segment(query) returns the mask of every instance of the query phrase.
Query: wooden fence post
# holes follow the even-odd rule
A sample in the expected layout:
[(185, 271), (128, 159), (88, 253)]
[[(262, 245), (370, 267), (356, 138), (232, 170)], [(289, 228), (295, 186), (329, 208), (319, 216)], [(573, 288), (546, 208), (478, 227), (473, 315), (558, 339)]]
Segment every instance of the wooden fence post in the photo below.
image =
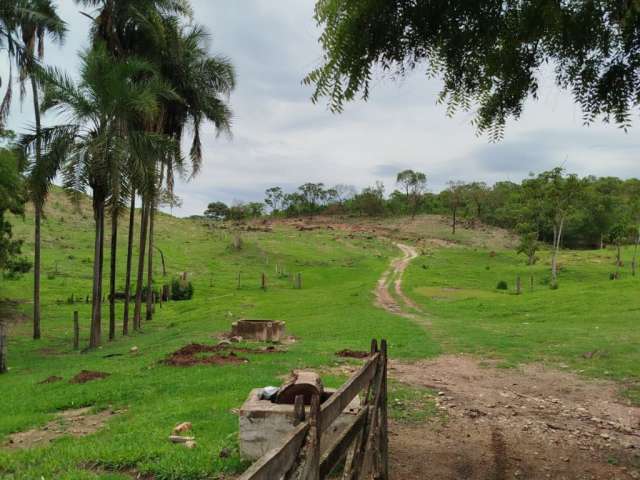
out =
[(7, 363), (7, 330), (8, 328), (5, 322), (0, 321), (0, 374), (7, 372), (8, 368)]
[(73, 315), (73, 330), (74, 334), (73, 345), (74, 350), (78, 350), (79, 348), (79, 312), (74, 310)]
[(521, 279), (520, 275), (517, 275), (516, 280), (516, 295), (520, 295), (521, 293)]
[(294, 287), (294, 288), (299, 289), (303, 288), (302, 287), (302, 277), (301, 273), (297, 273), (295, 278)]
[(383, 378), (382, 381), (381, 391), (380, 434), (380, 463), (381, 465), (380, 480), (389, 480), (388, 453), (388, 423), (387, 410), (388, 406), (387, 393), (387, 364), (388, 360), (387, 345), (386, 339), (381, 339), (381, 350), (382, 354), (380, 358)]
[(534, 277), (532, 273), (530, 276), (530, 290), (533, 291), (534, 287)]
[(240, 289), (241, 287), (241, 272), (238, 272), (237, 277), (237, 289)]
[(308, 448), (306, 460), (301, 480), (320, 480), (320, 448), (321, 440), (320, 409), (320, 399), (319, 395), (313, 395), (311, 401), (309, 424), (308, 440), (307, 444)]
[(266, 291), (267, 287), (267, 283), (266, 274), (263, 272), (261, 275), (261, 288)]
[(305, 421), (304, 397), (303, 395), (302, 395), (298, 395), (295, 397), (294, 410), (294, 414), (296, 418), (296, 425)]

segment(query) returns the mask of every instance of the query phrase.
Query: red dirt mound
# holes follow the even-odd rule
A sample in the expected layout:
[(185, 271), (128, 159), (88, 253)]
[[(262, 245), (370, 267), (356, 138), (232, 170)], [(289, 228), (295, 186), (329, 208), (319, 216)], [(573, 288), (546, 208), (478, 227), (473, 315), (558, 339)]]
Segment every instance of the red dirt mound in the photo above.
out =
[(354, 351), (349, 349), (345, 349), (335, 353), (337, 356), (345, 358), (354, 358), (361, 359), (369, 357), (369, 353), (364, 351)]
[(68, 383), (77, 384), (83, 384), (94, 380), (103, 379), (111, 375), (110, 373), (94, 371), (83, 370), (72, 378)]
[(58, 376), (52, 375), (54, 376), (49, 376), (49, 377), (45, 379), (40, 382), (37, 383), (41, 384), (46, 384), (55, 383), (63, 380), (63, 378)]
[[(215, 365), (245, 363), (249, 361), (245, 358), (239, 357), (232, 350), (226, 355), (221, 355), (219, 352), (226, 349), (228, 347), (219, 345), (213, 346), (193, 343), (183, 347), (172, 354), (168, 358), (164, 360), (165, 364), (173, 366), (187, 366), (213, 364)], [(203, 355), (201, 354), (212, 353), (211, 355)]]

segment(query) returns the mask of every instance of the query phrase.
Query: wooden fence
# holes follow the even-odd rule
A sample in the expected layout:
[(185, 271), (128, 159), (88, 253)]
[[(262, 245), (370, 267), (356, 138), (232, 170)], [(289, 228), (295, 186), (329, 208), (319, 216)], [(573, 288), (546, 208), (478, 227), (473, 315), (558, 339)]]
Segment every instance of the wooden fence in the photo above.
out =
[[(327, 478), (343, 461), (342, 480), (388, 480), (387, 392), (387, 345), (385, 340), (381, 341), (379, 350), (377, 340), (371, 340), (371, 353), (365, 365), (328, 399), (321, 406), (319, 396), (312, 397), (309, 418), (305, 419), (305, 412), (302, 396), (297, 397), (294, 409), (299, 424), (286, 438), (283, 444), (269, 451), (246, 471), (238, 480), (318, 480)], [(357, 395), (361, 396), (361, 409), (339, 436), (321, 452), (320, 443), (323, 435)]]

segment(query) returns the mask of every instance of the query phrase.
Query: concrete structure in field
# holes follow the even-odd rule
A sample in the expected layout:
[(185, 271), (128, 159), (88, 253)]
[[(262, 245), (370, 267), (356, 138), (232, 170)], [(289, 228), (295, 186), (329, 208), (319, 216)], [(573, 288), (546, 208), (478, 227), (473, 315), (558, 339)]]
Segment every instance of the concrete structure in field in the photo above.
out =
[(231, 337), (241, 337), (245, 340), (254, 340), (261, 341), (280, 342), (284, 337), (286, 323), (282, 321), (272, 320), (241, 319), (233, 323)]
[[(240, 446), (240, 452), (243, 458), (250, 460), (256, 460), (272, 449), (281, 446), (287, 434), (291, 432), (296, 426), (297, 422), (294, 412), (294, 404), (277, 404), (270, 401), (261, 399), (263, 388), (252, 389), (241, 409), (239, 419), (240, 430), (239, 434)], [(328, 431), (324, 432), (321, 441), (321, 452), (325, 450), (353, 421), (354, 416), (360, 411), (360, 400), (357, 396), (333, 423)], [(335, 390), (325, 388), (322, 397), (323, 402), (329, 399)], [(309, 406), (305, 406), (305, 411), (308, 417), (309, 411)]]

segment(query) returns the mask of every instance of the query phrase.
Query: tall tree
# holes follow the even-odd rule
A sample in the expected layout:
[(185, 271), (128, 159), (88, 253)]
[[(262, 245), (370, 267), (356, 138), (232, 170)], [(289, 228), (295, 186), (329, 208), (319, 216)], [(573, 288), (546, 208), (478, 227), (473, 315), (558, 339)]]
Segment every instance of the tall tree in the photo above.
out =
[(23, 173), (26, 166), (23, 157), (20, 152), (13, 147), (14, 133), (0, 130), (0, 137), (4, 140), (8, 139), (12, 144), (0, 147), (0, 273), (14, 270), (16, 258), (20, 253), (22, 242), (18, 240), (14, 240), (12, 236), (12, 226), (5, 217), (6, 212), (21, 216), (24, 212), (24, 205), (26, 198), (26, 191)]
[[(29, 78), (33, 102), (35, 125), (35, 133), (39, 138), (41, 130), (41, 118), (37, 71), (45, 53), (45, 43), (47, 36), (60, 43), (63, 41), (66, 30), (65, 24), (57, 14), (55, 4), (50, 0), (26, 0), (25, 7), (32, 13), (22, 18), (20, 24), (21, 35), (24, 46), (24, 53), (20, 67), (21, 93), (24, 94), (24, 82)], [(35, 210), (34, 245), (33, 339), (39, 339), (41, 335), (40, 320), (41, 316), (40, 299), (41, 264), (41, 224), (43, 209), (51, 183), (57, 172), (50, 164), (44, 164), (41, 157), (41, 149), (40, 142), (36, 140), (35, 151), (35, 159), (29, 180), (30, 191)]]
[[(160, 132), (174, 140), (176, 145), (180, 146), (187, 128), (191, 129), (191, 145), (189, 153), (191, 171), (190, 178), (199, 173), (203, 159), (201, 139), (201, 127), (205, 121), (211, 121), (218, 133), (230, 133), (232, 113), (228, 103), (229, 96), (235, 87), (235, 71), (228, 59), (220, 56), (211, 56), (208, 51), (208, 35), (202, 26), (192, 24), (187, 26), (182, 25), (178, 16), (161, 16), (155, 27), (157, 41), (154, 45), (154, 51), (160, 55), (154, 59), (164, 80), (176, 92), (176, 97), (164, 99), (156, 124)], [(172, 194), (175, 170), (183, 171), (182, 152), (178, 150), (167, 154), (160, 158), (160, 174), (154, 184), (150, 186), (149, 194), (146, 199), (149, 204), (149, 259), (147, 282), (147, 318), (152, 313), (153, 263), (152, 253), (154, 246), (153, 224), (158, 201), (158, 195), (162, 188), (162, 183), (166, 181), (167, 189)]]
[(319, 39), (324, 51), (321, 65), (305, 77), (305, 82), (315, 86), (314, 101), (328, 96), (331, 109), (340, 112), (345, 103), (359, 95), (368, 98), (375, 67), (402, 75), (417, 68), (426, 68), (430, 76), (442, 79), (443, 87), (438, 100), (447, 104), (449, 114), (461, 109), (476, 111), (474, 122), (480, 132), (488, 132), (494, 140), (501, 138), (506, 120), (519, 117), (528, 98), (538, 98), (539, 78), (545, 77), (550, 64), (554, 70), (556, 84), (570, 91), (582, 109), (584, 121), (588, 123), (602, 117), (626, 128), (640, 102), (640, 48), (640, 10), (635, 2), (566, 0), (562, 1), (456, 1), (444, 2), (421, 0), (364, 0), (356, 2), (349, 0), (316, 0), (315, 19), (323, 31)]
[(70, 119), (71, 123), (43, 129), (40, 134), (25, 135), (23, 142), (31, 152), (38, 142), (42, 142), (44, 159), (64, 165), (65, 187), (74, 192), (83, 192), (87, 187), (92, 190), (95, 227), (92, 310), (90, 346), (97, 347), (101, 341), (101, 322), (104, 225), (106, 206), (111, 194), (113, 162), (123, 163), (132, 158), (144, 160), (157, 153), (159, 149), (167, 149), (164, 138), (135, 128), (146, 119), (154, 117), (157, 112), (160, 96), (169, 94), (150, 63), (131, 57), (117, 61), (109, 54), (104, 46), (99, 43), (82, 54), (81, 79), (77, 84), (65, 75), (52, 68), (47, 71), (43, 110), (53, 110)]
[(553, 237), (551, 267), (551, 288), (557, 288), (558, 282), (557, 261), (567, 220), (577, 207), (583, 198), (584, 184), (575, 174), (565, 175), (564, 170), (558, 167), (546, 172), (541, 173), (534, 181), (539, 184), (543, 202), (540, 204), (536, 198), (537, 205), (542, 207), (543, 214), (551, 224), (553, 229)]

